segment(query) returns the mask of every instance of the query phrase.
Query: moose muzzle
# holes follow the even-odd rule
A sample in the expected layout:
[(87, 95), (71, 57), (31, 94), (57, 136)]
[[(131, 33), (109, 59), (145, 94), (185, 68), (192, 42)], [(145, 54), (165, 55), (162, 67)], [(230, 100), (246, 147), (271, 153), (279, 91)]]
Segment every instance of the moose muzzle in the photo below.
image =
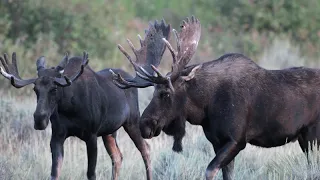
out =
[(49, 120), (49, 115), (48, 117), (47, 113), (43, 112), (35, 112), (34, 115), (34, 129), (37, 130), (43, 130), (47, 127)]
[(142, 119), (140, 122), (140, 129), (142, 137), (146, 139), (149, 139), (155, 136), (157, 136), (161, 133), (162, 127), (159, 126), (156, 120), (148, 119), (149, 120), (145, 119)]

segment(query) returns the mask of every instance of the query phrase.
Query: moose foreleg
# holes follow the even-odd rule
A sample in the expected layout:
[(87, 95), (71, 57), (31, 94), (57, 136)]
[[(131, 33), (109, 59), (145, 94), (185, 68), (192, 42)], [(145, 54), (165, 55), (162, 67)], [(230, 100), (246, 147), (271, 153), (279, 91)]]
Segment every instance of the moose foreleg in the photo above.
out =
[(87, 176), (88, 180), (96, 180), (96, 176), (95, 172), (97, 160), (97, 136), (93, 135), (91, 138), (86, 141), (87, 153), (88, 161)]
[(52, 155), (52, 163), (51, 176), (51, 180), (58, 180), (59, 178), (62, 165), (64, 153), (63, 145), (65, 138), (52, 137), (50, 142), (50, 146)]
[[(210, 163), (207, 168), (206, 173), (206, 180), (213, 180), (216, 175), (221, 168), (227, 166), (235, 157), (245, 146), (246, 145), (241, 144), (240, 146), (237, 142), (233, 141), (231, 141), (227, 143), (218, 150), (215, 157)], [(227, 179), (229, 179), (229, 177), (224, 175), (224, 180)]]
[(128, 125), (124, 126), (125, 131), (129, 134), (130, 138), (132, 139), (136, 147), (137, 147), (140, 152), (144, 162), (146, 171), (147, 180), (152, 180), (152, 172), (151, 165), (150, 152), (150, 148), (148, 143), (142, 138), (141, 133), (138, 127), (134, 125)]

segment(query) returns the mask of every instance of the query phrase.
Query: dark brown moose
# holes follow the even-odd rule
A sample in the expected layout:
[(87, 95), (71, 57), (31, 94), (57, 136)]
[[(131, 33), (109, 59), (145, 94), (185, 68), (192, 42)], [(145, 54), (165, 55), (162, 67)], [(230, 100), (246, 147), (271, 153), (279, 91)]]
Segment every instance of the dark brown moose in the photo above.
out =
[[(53, 68), (46, 68), (44, 57), (38, 58), (37, 63), (38, 78), (23, 80), (19, 75), (16, 60), (16, 53), (12, 54), (12, 64), (5, 53), (4, 58), (0, 58), (4, 69), (1, 66), (1, 74), (6, 78), (10, 80), (12, 85), (17, 88), (23, 87), (29, 84), (34, 84), (34, 90), (37, 96), (37, 105), (34, 115), (34, 128), (38, 130), (44, 130), (47, 126), (50, 119), (52, 128), (52, 135), (50, 144), (52, 155), (52, 162), (51, 179), (58, 179), (61, 169), (63, 157), (63, 144), (66, 138), (71, 136), (75, 136), (86, 142), (88, 161), (87, 177), (91, 180), (96, 179), (95, 171), (97, 159), (97, 137), (102, 136), (105, 147), (112, 160), (112, 179), (118, 179), (120, 167), (122, 162), (122, 155), (118, 147), (116, 139), (118, 130), (122, 125), (141, 153), (142, 157), (144, 161), (148, 180), (152, 179), (149, 151), (149, 146), (146, 141), (142, 138), (139, 128), (139, 122), (140, 114), (139, 110), (137, 89), (133, 88), (121, 90), (112, 81), (112, 72), (121, 74), (121, 77), (128, 79), (133, 78), (127, 73), (118, 69), (105, 69), (95, 73), (89, 66), (86, 66), (88, 62), (88, 54), (84, 53), (83, 58), (75, 57), (69, 59), (67, 54), (58, 66)], [(166, 47), (161, 45), (159, 49), (158, 38), (163, 45), (162, 37), (167, 39), (170, 32), (170, 25), (166, 25), (164, 21), (160, 23), (156, 22), (150, 25), (146, 32), (146, 36), (144, 40), (140, 39), (141, 47), (140, 51), (135, 52), (138, 57), (150, 57), (150, 59), (161, 59)], [(145, 81), (138, 76), (132, 81), (139, 84), (139, 87), (143, 85), (151, 85), (149, 81)], [(158, 65), (152, 61), (144, 61), (140, 63), (148, 65)], [(152, 73), (152, 68), (148, 71)]]
[[(198, 19), (193, 17), (182, 22), (181, 31), (175, 33), (177, 45), (177, 51), (172, 48), (168, 41), (164, 40), (172, 55), (173, 60), (172, 69), (166, 76), (162, 75), (155, 66), (151, 66), (154, 72), (150, 73), (143, 67), (133, 62), (138, 75), (154, 85), (155, 91), (152, 100), (141, 116), (140, 128), (143, 138), (151, 138), (159, 135), (162, 129), (166, 134), (174, 136), (173, 151), (182, 151), (182, 145), (181, 141), (185, 134), (186, 120), (194, 125), (202, 126), (206, 137), (213, 145), (216, 155), (207, 167), (206, 174), (206, 180), (214, 179), (218, 171), (222, 168), (223, 180), (233, 179), (234, 159), (237, 154), (246, 147), (247, 143), (265, 148), (280, 146), (297, 139), (303, 151), (308, 152), (308, 143), (315, 141), (320, 137), (320, 84), (320, 70), (303, 67), (296, 67), (279, 70), (267, 70), (259, 66), (249, 58), (241, 54), (226, 54), (215, 60), (199, 64), (187, 66), (196, 50), (200, 36), (201, 27)], [(114, 76), (114, 80), (118, 83), (138, 87), (139, 85), (121, 81), (118, 76)]]
[[(60, 174), (64, 153), (63, 146), (65, 139), (71, 136), (75, 136), (86, 142), (88, 162), (87, 177), (91, 180), (97, 179), (95, 173), (97, 158), (97, 137), (102, 136), (105, 147), (112, 160), (112, 179), (118, 179), (120, 167), (122, 162), (122, 155), (118, 147), (116, 139), (118, 129), (123, 126), (141, 153), (146, 166), (148, 179), (151, 179), (151, 172), (148, 146), (141, 136), (138, 121), (140, 115), (138, 107), (137, 96), (137, 89), (119, 90), (112, 82), (112, 76), (108, 69), (103, 70), (96, 73), (87, 65), (88, 61), (88, 54), (84, 53), (83, 58), (79, 57), (73, 57), (69, 59), (67, 54), (58, 66), (53, 68), (46, 68), (44, 57), (39, 58), (36, 63), (37, 67), (38, 77), (26, 80), (21, 79), (19, 75), (16, 63), (16, 56), (13, 52), (11, 65), (6, 54), (1, 60), (5, 70), (1, 69), (1, 74), (5, 77), (10, 80), (12, 85), (17, 88), (23, 87), (29, 84), (34, 84), (34, 91), (37, 97), (37, 105), (34, 114), (34, 129), (43, 131), (51, 120), (52, 134), (50, 145), (52, 156), (52, 160), (51, 179), (58, 179)], [(127, 77), (128, 75), (120, 70), (113, 70)], [(72, 78), (66, 78), (72, 75)]]

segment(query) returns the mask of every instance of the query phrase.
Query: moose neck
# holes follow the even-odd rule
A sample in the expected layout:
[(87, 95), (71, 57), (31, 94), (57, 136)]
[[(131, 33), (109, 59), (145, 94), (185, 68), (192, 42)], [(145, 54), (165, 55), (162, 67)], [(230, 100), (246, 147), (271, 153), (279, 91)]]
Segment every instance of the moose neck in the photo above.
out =
[(205, 117), (205, 111), (206, 101), (204, 95), (204, 94), (199, 93), (198, 88), (195, 84), (197, 82), (191, 81), (189, 82), (185, 82), (188, 83), (187, 86), (186, 92), (187, 90), (186, 96), (187, 94), (187, 99), (184, 107), (184, 111), (188, 122), (194, 125), (201, 125), (203, 120)]

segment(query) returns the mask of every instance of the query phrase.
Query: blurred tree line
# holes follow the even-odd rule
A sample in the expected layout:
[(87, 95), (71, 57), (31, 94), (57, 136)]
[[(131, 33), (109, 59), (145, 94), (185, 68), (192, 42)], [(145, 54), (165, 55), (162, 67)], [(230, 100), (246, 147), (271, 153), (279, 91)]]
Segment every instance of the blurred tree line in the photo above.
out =
[(83, 50), (87, 50), (90, 57), (96, 59), (90, 63), (99, 68), (108, 67), (120, 67), (124, 61), (116, 47), (118, 43), (125, 44), (126, 37), (134, 40), (137, 33), (142, 33), (147, 26), (148, 21), (164, 18), (167, 22), (172, 24), (174, 28), (178, 28), (180, 21), (187, 16), (193, 14), (200, 19), (202, 26), (202, 35), (199, 54), (213, 59), (227, 52), (240, 52), (254, 59), (276, 38), (283, 38), (288, 39), (298, 46), (305, 56), (318, 57), (320, 44), (320, 0), (311, 0), (307, 1), (295, 0), (188, 0), (181, 1), (177, 0), (166, 1), (152, 0), (98, 0), (92, 1), (79, 0), (0, 0), (0, 54), (17, 51), (19, 66), (23, 66), (21, 74), (26, 75), (34, 75), (34, 63), (37, 57), (44, 55), (50, 59), (50, 64), (55, 63), (61, 59), (63, 53), (67, 51), (80, 56)]

